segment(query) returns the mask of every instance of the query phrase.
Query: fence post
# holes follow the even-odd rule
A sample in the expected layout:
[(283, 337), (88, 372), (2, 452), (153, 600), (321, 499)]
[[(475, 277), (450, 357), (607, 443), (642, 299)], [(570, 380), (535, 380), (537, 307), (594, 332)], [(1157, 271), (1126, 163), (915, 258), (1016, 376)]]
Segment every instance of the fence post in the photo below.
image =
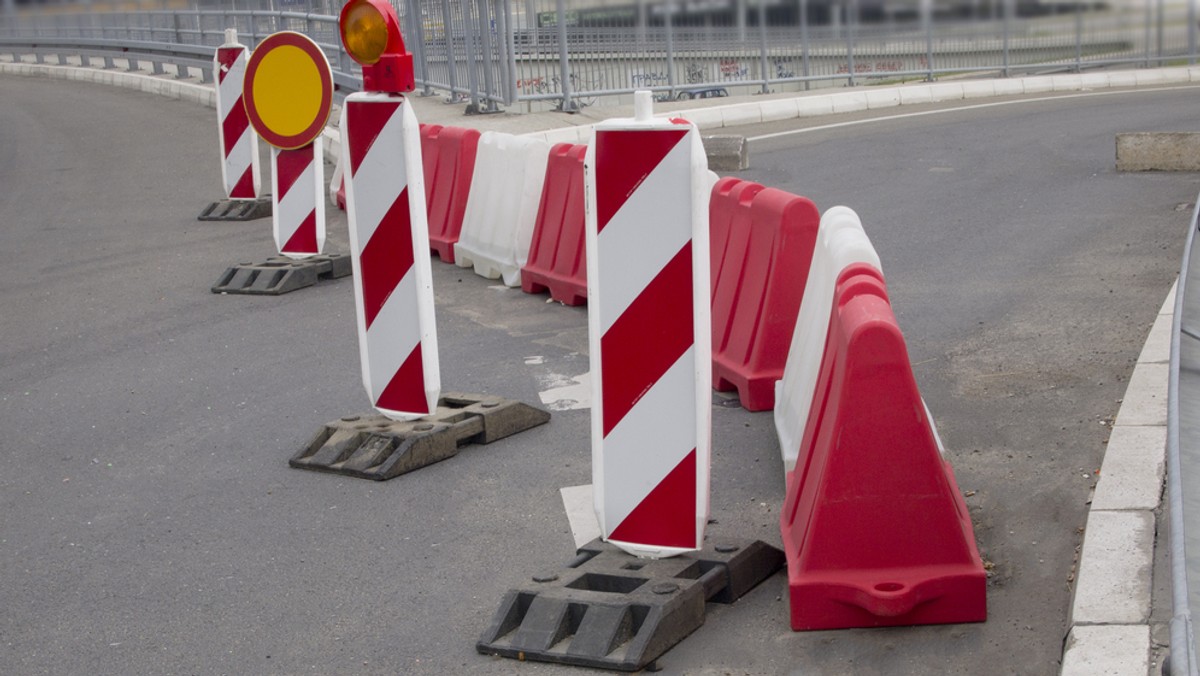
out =
[(1194, 1), (1187, 2), (1188, 28), (1188, 61), (1189, 65), (1195, 65), (1196, 61), (1197, 33), (1197, 16), (1196, 5)]
[(480, 33), (482, 56), (480, 63), (483, 70), (484, 88), (484, 105), (486, 112), (497, 112), (498, 108), (494, 97), (496, 90), (494, 80), (494, 67), (496, 60), (492, 45), (491, 34), (491, 21), (489, 9), (489, 0), (476, 0), (476, 4)]
[(1144, 42), (1145, 48), (1144, 63), (1144, 67), (1149, 68), (1151, 60), (1151, 55), (1153, 14), (1152, 7), (1150, 2), (1145, 2), (1145, 15), (1144, 19), (1145, 31)]
[(810, 70), (809, 55), (810, 51), (808, 27), (808, 0), (800, 0), (801, 41), (802, 45), (802, 74), (804, 78), (804, 88), (807, 92), (811, 87), (811, 83), (808, 79), (810, 75)]
[(1082, 11), (1083, 3), (1080, 2), (1075, 4), (1075, 23), (1076, 51), (1074, 72), (1080, 73), (1082, 69), (1082, 50), (1083, 28), (1083, 18)]
[(669, 98), (673, 101), (676, 97), (676, 82), (674, 68), (673, 20), (673, 15), (675, 8), (674, 0), (667, 0), (665, 7), (666, 48), (667, 66), (667, 73), (669, 92)]
[(758, 16), (760, 39), (760, 64), (763, 80), (761, 92), (765, 94), (769, 93), (769, 82), (772, 74), (768, 71), (768, 50), (766, 20), (766, 5), (765, 1), (761, 0), (758, 4)]
[(576, 104), (573, 100), (572, 87), (569, 76), (565, 0), (556, 0), (556, 19), (559, 59), (560, 81), (560, 89), (562, 97), (559, 108), (562, 112), (577, 112)]
[(1004, 14), (1003, 21), (1003, 77), (1010, 77), (1010, 44), (1011, 22), (1013, 11), (1015, 4), (1015, 0), (1004, 0), (1003, 7)]
[(446, 64), (448, 72), (447, 82), (450, 89), (450, 100), (455, 102), (458, 98), (456, 52), (454, 44), (452, 17), (449, 5), (449, 0), (441, 0), (443, 24), (444, 47), (446, 55)]
[(933, 29), (932, 0), (922, 0), (920, 5), (921, 19), (925, 29), (926, 47), (926, 66), (927, 70), (926, 81), (930, 82), (934, 81), (933, 50)]
[(1164, 47), (1164, 20), (1165, 22), (1164, 0), (1158, 0), (1157, 5), (1158, 16), (1157, 21), (1157, 59), (1159, 68), (1163, 65)]
[(854, 41), (854, 32), (856, 21), (857, 4), (856, 0), (845, 0), (844, 6), (846, 17), (845, 16), (847, 52), (848, 78), (848, 85), (853, 88), (856, 84), (855, 74)]
[(517, 100), (517, 91), (516, 82), (517, 78), (514, 18), (512, 14), (510, 0), (501, 0), (501, 5), (498, 14), (503, 22), (504, 47), (502, 55), (504, 59), (504, 99), (505, 105), (513, 105)]
[(467, 108), (467, 113), (480, 112), (477, 64), (478, 51), (477, 47), (479, 38), (476, 31), (471, 2), (463, 2), (462, 7), (464, 22), (464, 35), (466, 42), (466, 62), (470, 103)]

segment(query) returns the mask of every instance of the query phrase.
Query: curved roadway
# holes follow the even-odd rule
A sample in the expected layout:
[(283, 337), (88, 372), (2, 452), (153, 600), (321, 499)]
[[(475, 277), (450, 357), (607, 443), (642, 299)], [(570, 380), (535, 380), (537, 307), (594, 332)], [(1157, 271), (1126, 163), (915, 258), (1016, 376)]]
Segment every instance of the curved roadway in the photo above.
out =
[[(368, 409), (359, 381), (351, 290), (345, 279), (276, 298), (212, 295), (207, 289), (227, 265), (273, 254), (268, 222), (201, 224), (194, 217), (219, 191), (213, 111), (128, 91), (0, 76), (0, 476), (0, 664), (18, 674), (225, 673), (581, 673), (575, 669), (481, 657), (473, 648), (505, 591), (539, 571), (559, 569), (574, 551), (558, 488), (590, 482), (587, 411), (557, 411), (551, 424), (383, 484), (288, 469), (286, 460), (329, 420)], [(757, 141), (745, 177), (811, 197), (822, 210), (839, 203), (856, 208), (879, 252), (916, 372), (970, 506), (982, 552), (993, 567), (986, 624), (888, 630), (792, 633), (780, 573), (732, 607), (710, 607), (707, 624), (660, 661), (667, 673), (1056, 674), (1066, 627), (1076, 549), (1108, 430), (1135, 358), (1177, 271), (1197, 176), (1115, 173), (1112, 137), (1120, 131), (1190, 130), (1199, 89), (1185, 87), (1021, 103), (822, 129)], [(527, 401), (587, 369), (585, 312), (494, 286), (466, 271), (434, 265), (445, 389), (493, 393)], [(783, 473), (769, 416), (718, 405), (714, 419), (712, 533), (777, 542)], [(829, 123), (829, 119), (751, 128), (750, 136)], [(345, 243), (344, 219), (331, 213), (331, 241)]]

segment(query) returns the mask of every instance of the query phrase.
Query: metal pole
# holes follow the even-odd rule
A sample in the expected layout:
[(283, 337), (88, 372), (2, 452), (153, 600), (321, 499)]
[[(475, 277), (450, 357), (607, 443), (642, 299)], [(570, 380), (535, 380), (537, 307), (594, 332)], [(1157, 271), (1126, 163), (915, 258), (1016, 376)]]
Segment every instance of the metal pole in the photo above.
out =
[(1010, 77), (1010, 45), (1011, 21), (1015, 2), (1012, 0), (1004, 0), (1003, 9), (1003, 77)]
[(495, 99), (496, 89), (494, 85), (494, 76), (495, 54), (492, 47), (492, 28), (488, 0), (476, 0), (476, 4), (479, 22), (482, 52), (480, 64), (483, 70), (484, 80), (485, 107), (488, 112), (494, 112), (498, 110)]
[(1152, 7), (1150, 2), (1145, 2), (1145, 37), (1144, 41), (1145, 53), (1145, 67), (1150, 68), (1152, 37), (1151, 39), (1152, 23)]
[(414, 37), (412, 48), (420, 74), (419, 81), (423, 83), (422, 96), (432, 96), (432, 90), (430, 83), (431, 79), (429, 72), (426, 50), (426, 43), (424, 31), (424, 22), (420, 0), (409, 0), (407, 13), (409, 17), (411, 35)]
[(1084, 4), (1081, 2), (1075, 2), (1075, 72), (1078, 73), (1084, 71)]
[(505, 49), (507, 57), (506, 72), (507, 71), (505, 105), (512, 105), (517, 99), (517, 77), (514, 17), (512, 11), (510, 0), (503, 0), (500, 14), (504, 21)]
[(759, 0), (758, 5), (758, 16), (760, 40), (760, 67), (763, 79), (761, 91), (765, 94), (769, 92), (769, 83), (771, 74), (768, 70), (768, 52), (766, 20), (766, 5), (765, 0)]
[(853, 88), (856, 84), (855, 73), (854, 44), (854, 31), (856, 19), (854, 15), (857, 9), (857, 4), (855, 0), (845, 0), (844, 8), (846, 15), (845, 19), (846, 27), (846, 36), (848, 67), (848, 85)]
[(478, 39), (471, 3), (465, 1), (462, 6), (464, 22), (464, 32), (466, 40), (466, 61), (470, 102), (467, 109), (468, 113), (480, 113), (477, 65), (478, 53)]
[(1158, 14), (1157, 27), (1157, 51), (1158, 63), (1160, 67), (1162, 66), (1164, 51), (1164, 0), (1158, 0), (1157, 5)]
[(453, 23), (448, 0), (441, 0), (443, 24), (444, 46), (448, 76), (447, 83), (450, 89), (450, 101), (458, 101), (457, 66), (455, 59), (455, 53)]
[(926, 81), (931, 82), (934, 80), (933, 69), (933, 31), (932, 0), (921, 0), (920, 9), (922, 21), (926, 38), (926, 60), (927, 74)]
[(810, 49), (808, 29), (808, 0), (800, 0), (800, 10), (802, 53), (802, 75), (806, 78), (804, 82), (804, 88), (807, 92), (811, 86), (811, 82), (807, 79), (810, 75), (810, 68), (809, 57)]
[(665, 6), (666, 49), (667, 63), (667, 73), (670, 99), (675, 99), (676, 95), (676, 82), (674, 68), (673, 20), (673, 14), (675, 9), (674, 0), (668, 0)]
[(573, 99), (572, 87), (569, 76), (565, 0), (556, 0), (556, 17), (559, 54), (560, 85), (562, 97), (559, 108), (563, 112), (577, 113), (577, 108)]
[(1197, 16), (1196, 5), (1194, 1), (1187, 2), (1188, 24), (1188, 47), (1189, 65), (1195, 65), (1196, 61), (1197, 35)]

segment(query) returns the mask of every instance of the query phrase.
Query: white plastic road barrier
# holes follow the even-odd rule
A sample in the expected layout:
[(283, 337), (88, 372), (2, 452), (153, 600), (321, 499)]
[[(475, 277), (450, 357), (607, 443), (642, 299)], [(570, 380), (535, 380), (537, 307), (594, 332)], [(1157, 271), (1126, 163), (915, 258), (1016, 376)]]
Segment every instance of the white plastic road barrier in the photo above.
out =
[(274, 240), (280, 253), (291, 258), (299, 259), (321, 253), (325, 240), (325, 209), (322, 197), (324, 190), (323, 139), (318, 136), (310, 145), (291, 150), (272, 148), (272, 187), (274, 198), (272, 223)]
[(218, 112), (218, 133), (222, 159), (222, 178), (226, 197), (230, 199), (255, 200), (259, 194), (261, 183), (258, 137), (251, 128), (243, 100), (243, 86), (249, 54), (248, 48), (238, 43), (236, 29), (225, 29), (225, 44), (218, 47), (214, 55), (214, 71), (217, 75), (217, 86), (215, 91), (216, 105)]
[(434, 413), (441, 390), (419, 126), (410, 106), (401, 94), (374, 93), (352, 93), (343, 104), (340, 126), (343, 165), (363, 383), (374, 406), (383, 414), (397, 420), (411, 419)]
[(461, 267), (474, 267), (475, 273), (490, 279), (502, 278), (505, 286), (520, 287), (520, 270), (527, 262), (541, 196), (549, 154), (549, 144), (542, 140), (486, 131), (480, 138), (476, 155), (475, 166), (461, 232), (455, 247), (455, 263)]
[(701, 548), (708, 516), (711, 421), (711, 328), (709, 289), (708, 175), (706, 158), (697, 128), (688, 122), (652, 118), (650, 91), (635, 93), (635, 119), (606, 120), (595, 127), (585, 160), (586, 220), (590, 363), (593, 376), (592, 451), (595, 510), (605, 540), (636, 556), (659, 558)]
[(837, 280), (842, 271), (853, 263), (868, 263), (881, 270), (879, 259), (855, 212), (845, 206), (836, 206), (826, 211), (822, 216), (804, 293), (787, 358), (782, 379), (776, 382), (774, 418), (786, 475), (790, 475), (795, 465), (813, 401), (814, 393), (823, 358)]

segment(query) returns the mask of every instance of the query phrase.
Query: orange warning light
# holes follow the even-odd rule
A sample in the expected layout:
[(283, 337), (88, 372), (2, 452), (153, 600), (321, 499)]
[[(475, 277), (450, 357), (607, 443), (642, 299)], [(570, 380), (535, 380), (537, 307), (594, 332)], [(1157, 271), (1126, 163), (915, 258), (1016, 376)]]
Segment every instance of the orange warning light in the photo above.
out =
[(342, 42), (348, 54), (363, 67), (363, 91), (406, 92), (416, 89), (412, 54), (407, 51), (399, 27), (399, 23), (393, 7), (384, 0), (351, 0), (343, 8), (340, 15), (339, 24)]

